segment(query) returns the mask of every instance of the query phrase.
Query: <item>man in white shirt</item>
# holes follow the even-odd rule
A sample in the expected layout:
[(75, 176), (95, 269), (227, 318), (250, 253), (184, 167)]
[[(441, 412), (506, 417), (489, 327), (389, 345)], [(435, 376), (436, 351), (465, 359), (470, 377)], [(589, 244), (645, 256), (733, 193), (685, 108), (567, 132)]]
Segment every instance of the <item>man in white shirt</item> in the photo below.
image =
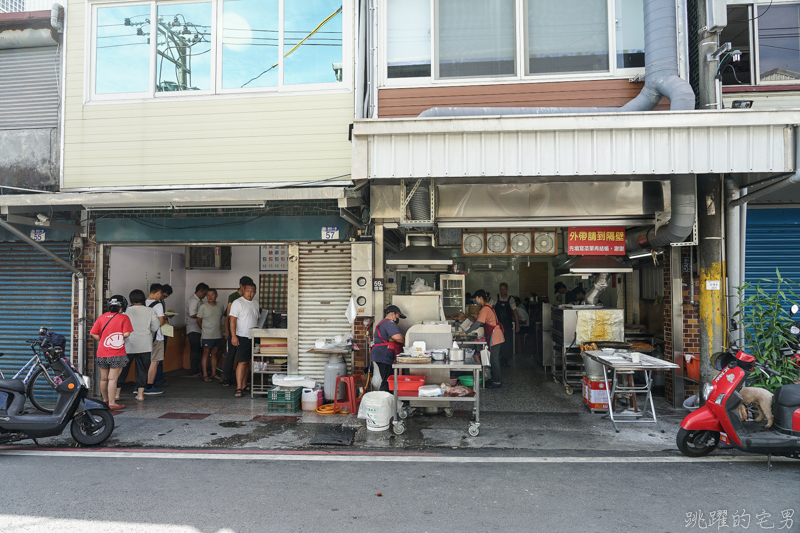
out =
[(202, 330), (197, 323), (197, 315), (199, 308), (209, 289), (208, 285), (201, 282), (196, 287), (195, 293), (188, 298), (185, 305), (186, 319), (186, 327), (187, 335), (190, 347), (190, 361), (191, 375), (198, 378), (204, 374), (201, 368), (201, 363), (203, 352), (201, 345)]
[(146, 306), (154, 310), (159, 322), (159, 328), (154, 336), (153, 341), (149, 368), (146, 387), (144, 391), (145, 395), (161, 394), (164, 391), (153, 386), (156, 379), (159, 362), (163, 361), (165, 356), (164, 337), (161, 331), (160, 327), (167, 323), (165, 315), (165, 306), (162, 300), (162, 285), (154, 282), (150, 287), (148, 296), (145, 302)]
[(257, 327), (260, 311), (258, 303), (253, 300), (256, 293), (256, 285), (249, 279), (243, 287), (242, 297), (232, 302), (229, 313), (231, 328), (233, 335), (231, 335), (231, 342), (236, 348), (236, 359), (237, 365), (236, 372), (237, 384), (236, 397), (241, 397), (246, 389), (248, 368), (252, 355), (252, 343), (249, 337), (249, 329)]

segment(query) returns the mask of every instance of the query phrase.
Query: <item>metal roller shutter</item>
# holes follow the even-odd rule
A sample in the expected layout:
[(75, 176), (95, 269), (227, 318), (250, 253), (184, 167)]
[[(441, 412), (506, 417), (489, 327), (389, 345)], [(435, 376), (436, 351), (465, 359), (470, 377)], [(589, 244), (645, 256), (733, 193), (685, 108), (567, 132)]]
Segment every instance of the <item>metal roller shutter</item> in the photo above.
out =
[[(331, 339), (337, 335), (352, 331), (352, 326), (344, 315), (351, 296), (351, 248), (349, 243), (317, 244), (299, 244), (299, 298), (298, 355), (299, 373), (317, 380), (324, 380), (324, 368), (329, 356), (306, 353), (314, 347), (315, 340), (320, 338)], [(349, 369), (353, 368), (352, 356), (347, 361)]]
[[(5, 354), (0, 360), (0, 366), (7, 378), (11, 378), (32, 355), (30, 347), (25, 341), (36, 336), (39, 328), (43, 326), (68, 338), (66, 349), (67, 355), (71, 357), (70, 329), (71, 317), (72, 275), (49, 258), (29, 245), (22, 243), (0, 243), (0, 320), (0, 352)], [(69, 243), (43, 243), (47, 248), (66, 260), (69, 260)]]
[(775, 279), (776, 269), (780, 271), (782, 277), (800, 283), (800, 209), (749, 209), (747, 213), (747, 224), (745, 258), (745, 280), (755, 284), (761, 279)]
[(60, 64), (56, 46), (0, 50), (0, 118), (0, 129), (21, 129), (54, 128), (58, 127), (58, 111), (59, 103), (58, 84)]

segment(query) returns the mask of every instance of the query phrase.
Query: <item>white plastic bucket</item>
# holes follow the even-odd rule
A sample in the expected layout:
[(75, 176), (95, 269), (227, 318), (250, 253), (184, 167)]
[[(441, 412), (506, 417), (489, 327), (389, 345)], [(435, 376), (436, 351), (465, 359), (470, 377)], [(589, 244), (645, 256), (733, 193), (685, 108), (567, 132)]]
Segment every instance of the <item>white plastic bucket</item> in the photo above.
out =
[(359, 408), (358, 417), (366, 419), (366, 426), (369, 431), (384, 431), (388, 429), (391, 421), (394, 402), (394, 396), (390, 393), (377, 391), (366, 393), (363, 397)]

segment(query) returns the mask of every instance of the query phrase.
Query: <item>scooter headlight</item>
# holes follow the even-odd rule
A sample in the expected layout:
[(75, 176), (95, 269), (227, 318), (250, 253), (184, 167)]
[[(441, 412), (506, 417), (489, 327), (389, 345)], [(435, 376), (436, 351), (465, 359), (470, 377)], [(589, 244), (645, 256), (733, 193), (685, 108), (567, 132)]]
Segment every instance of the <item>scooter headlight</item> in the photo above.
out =
[(707, 383), (703, 385), (702, 394), (702, 398), (707, 401), (714, 389), (714, 385), (711, 383)]

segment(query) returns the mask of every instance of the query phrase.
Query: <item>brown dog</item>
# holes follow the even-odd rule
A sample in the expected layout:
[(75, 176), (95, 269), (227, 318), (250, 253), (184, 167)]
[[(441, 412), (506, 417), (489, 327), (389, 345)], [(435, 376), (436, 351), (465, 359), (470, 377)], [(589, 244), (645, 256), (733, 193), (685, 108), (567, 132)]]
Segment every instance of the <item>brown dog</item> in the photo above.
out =
[(738, 411), (741, 421), (747, 420), (748, 416), (745, 407), (746, 404), (756, 403), (759, 413), (758, 417), (753, 422), (761, 422), (766, 416), (767, 424), (763, 427), (768, 428), (772, 426), (774, 418), (771, 409), (773, 398), (773, 394), (765, 389), (754, 387), (744, 387), (739, 391), (744, 401), (738, 405)]

